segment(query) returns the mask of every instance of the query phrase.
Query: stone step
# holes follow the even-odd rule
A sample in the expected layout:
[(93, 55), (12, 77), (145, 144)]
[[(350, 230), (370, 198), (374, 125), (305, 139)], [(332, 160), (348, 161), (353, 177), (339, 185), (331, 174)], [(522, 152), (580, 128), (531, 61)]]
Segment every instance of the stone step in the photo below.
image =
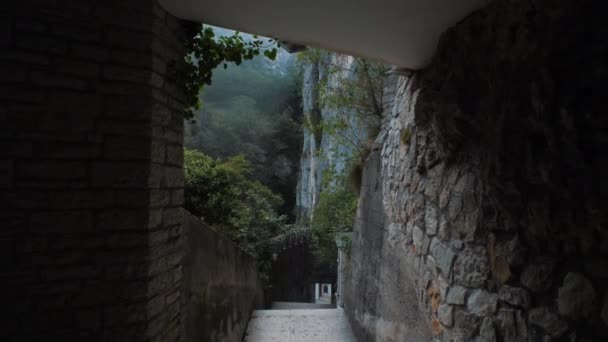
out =
[(252, 317), (249, 323), (244, 341), (247, 342), (355, 342), (356, 340), (343, 310), (339, 309), (316, 309), (276, 310), (257, 310), (253, 312)]

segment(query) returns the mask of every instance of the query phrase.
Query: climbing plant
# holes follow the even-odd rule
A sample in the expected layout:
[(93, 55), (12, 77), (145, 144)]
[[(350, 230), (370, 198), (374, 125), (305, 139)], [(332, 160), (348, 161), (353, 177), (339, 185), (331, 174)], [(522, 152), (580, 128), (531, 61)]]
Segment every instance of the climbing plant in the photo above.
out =
[[(331, 111), (332, 115), (309, 115), (312, 119), (304, 120), (304, 128), (312, 133), (316, 138), (320, 138), (321, 134), (331, 137), (334, 142), (332, 151), (319, 151), (332, 153), (335, 158), (340, 158), (348, 162), (348, 168), (341, 170), (330, 170), (334, 177), (349, 173), (347, 178), (356, 192), (359, 188), (363, 162), (371, 151), (370, 147), (379, 132), (383, 114), (384, 80), (389, 68), (384, 64), (355, 57), (352, 63), (341, 63), (337, 62), (341, 57), (332, 58), (332, 54), (323, 50), (315, 49), (311, 49), (298, 55), (298, 61), (304, 66), (315, 64), (320, 68), (320, 77), (316, 87), (316, 99), (315, 108), (321, 108), (325, 111)], [(336, 182), (330, 179), (329, 184)]]
[(263, 40), (255, 36), (253, 40), (247, 41), (237, 32), (230, 36), (216, 36), (212, 27), (202, 25), (199, 33), (188, 42), (186, 59), (187, 65), (185, 84), (187, 99), (187, 107), (184, 116), (190, 120), (193, 116), (193, 110), (200, 108), (199, 94), (203, 86), (211, 84), (214, 69), (222, 64), (224, 68), (228, 68), (228, 63), (241, 64), (243, 60), (250, 60), (261, 54), (273, 61), (276, 57), (277, 51), (276, 42), (270, 39)]
[(314, 246), (313, 251), (319, 261), (335, 266), (337, 251), (336, 239), (340, 239), (344, 240), (344, 233), (351, 232), (354, 222), (357, 205), (357, 197), (344, 186), (340, 186), (330, 191), (325, 191), (320, 194), (319, 202), (315, 210), (311, 225)]

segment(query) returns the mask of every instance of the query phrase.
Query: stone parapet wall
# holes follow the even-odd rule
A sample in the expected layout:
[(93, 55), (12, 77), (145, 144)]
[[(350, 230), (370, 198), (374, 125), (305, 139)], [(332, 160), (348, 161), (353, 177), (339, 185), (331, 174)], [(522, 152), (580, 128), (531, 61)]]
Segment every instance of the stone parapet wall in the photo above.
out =
[[(607, 282), (608, 242), (605, 174), (608, 123), (604, 111), (608, 43), (602, 17), (605, 5), (584, 1), (495, 1), (489, 7), (470, 16), (445, 34), (432, 65), (409, 78), (402, 76), (397, 81), (393, 108), (387, 111), (384, 128), (365, 166), (363, 185), (346, 284), (345, 308), (363, 341), (416, 341), (411, 334), (422, 320), (437, 341), (605, 341), (608, 336)], [(411, 301), (397, 300), (412, 292)]]
[(181, 23), (161, 9), (155, 1), (26, 1), (8, 3), (0, 14), (0, 219), (0, 248), (3, 252), (2, 282), (12, 289), (5, 293), (10, 297), (8, 327), (2, 333), (16, 341), (36, 340), (179, 341), (182, 223), (181, 208), (183, 200), (182, 112), (184, 97), (176, 85), (176, 74), (183, 62), (185, 33)]
[(183, 328), (183, 341), (192, 342), (197, 341), (220, 342), (242, 342), (251, 313), (255, 309), (261, 309), (263, 305), (263, 295), (261, 283), (258, 275), (256, 259), (242, 250), (226, 237), (213, 230), (187, 211), (183, 210), (184, 216), (184, 257), (182, 262), (184, 277), (181, 290)]

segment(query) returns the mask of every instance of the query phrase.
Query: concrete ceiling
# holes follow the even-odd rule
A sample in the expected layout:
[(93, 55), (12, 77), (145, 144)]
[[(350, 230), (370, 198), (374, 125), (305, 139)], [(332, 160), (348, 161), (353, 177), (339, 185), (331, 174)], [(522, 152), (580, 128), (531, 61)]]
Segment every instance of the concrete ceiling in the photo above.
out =
[(472, 12), (486, 4), (489, 0), (291, 0), (160, 0), (161, 5), (174, 15), (181, 18), (288, 41), (378, 60), (401, 67), (416, 69), (423, 67), (428, 64), (436, 48), (440, 34)]

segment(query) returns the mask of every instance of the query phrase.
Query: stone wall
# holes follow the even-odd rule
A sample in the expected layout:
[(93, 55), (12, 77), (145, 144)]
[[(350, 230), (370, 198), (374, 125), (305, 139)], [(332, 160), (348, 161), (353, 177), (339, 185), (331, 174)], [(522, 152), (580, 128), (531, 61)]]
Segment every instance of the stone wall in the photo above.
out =
[(9, 299), (2, 335), (16, 341), (42, 340), (179, 341), (182, 224), (181, 207), (183, 200), (182, 137), (182, 111), (184, 99), (175, 82), (175, 75), (183, 60), (185, 32), (180, 22), (162, 10), (154, 0), (117, 1), (25, 1), (4, 3), (0, 18), (0, 206), (2, 266), (1, 281), (10, 288), (4, 292)]
[(184, 275), (181, 300), (184, 306), (182, 314), (184, 320), (183, 341), (212, 342), (242, 342), (252, 310), (261, 308), (263, 299), (261, 283), (258, 276), (256, 259), (243, 251), (227, 238), (214, 231), (193, 215), (184, 210), (184, 238), (186, 242), (184, 247), (183, 270)]
[[(365, 167), (362, 193), (346, 285), (345, 308), (363, 340), (394, 341), (385, 322), (408, 322), (405, 307), (416, 303), (418, 314), (438, 341), (604, 341), (608, 336), (607, 274), (608, 250), (606, 183), (602, 181), (608, 162), (606, 151), (608, 126), (605, 111), (608, 41), (603, 17), (606, 5), (588, 1), (497, 1), (461, 22), (443, 36), (437, 56), (429, 68), (396, 80), (393, 107), (387, 111), (383, 130)], [(411, 286), (415, 298), (405, 303), (389, 301), (403, 296)]]

